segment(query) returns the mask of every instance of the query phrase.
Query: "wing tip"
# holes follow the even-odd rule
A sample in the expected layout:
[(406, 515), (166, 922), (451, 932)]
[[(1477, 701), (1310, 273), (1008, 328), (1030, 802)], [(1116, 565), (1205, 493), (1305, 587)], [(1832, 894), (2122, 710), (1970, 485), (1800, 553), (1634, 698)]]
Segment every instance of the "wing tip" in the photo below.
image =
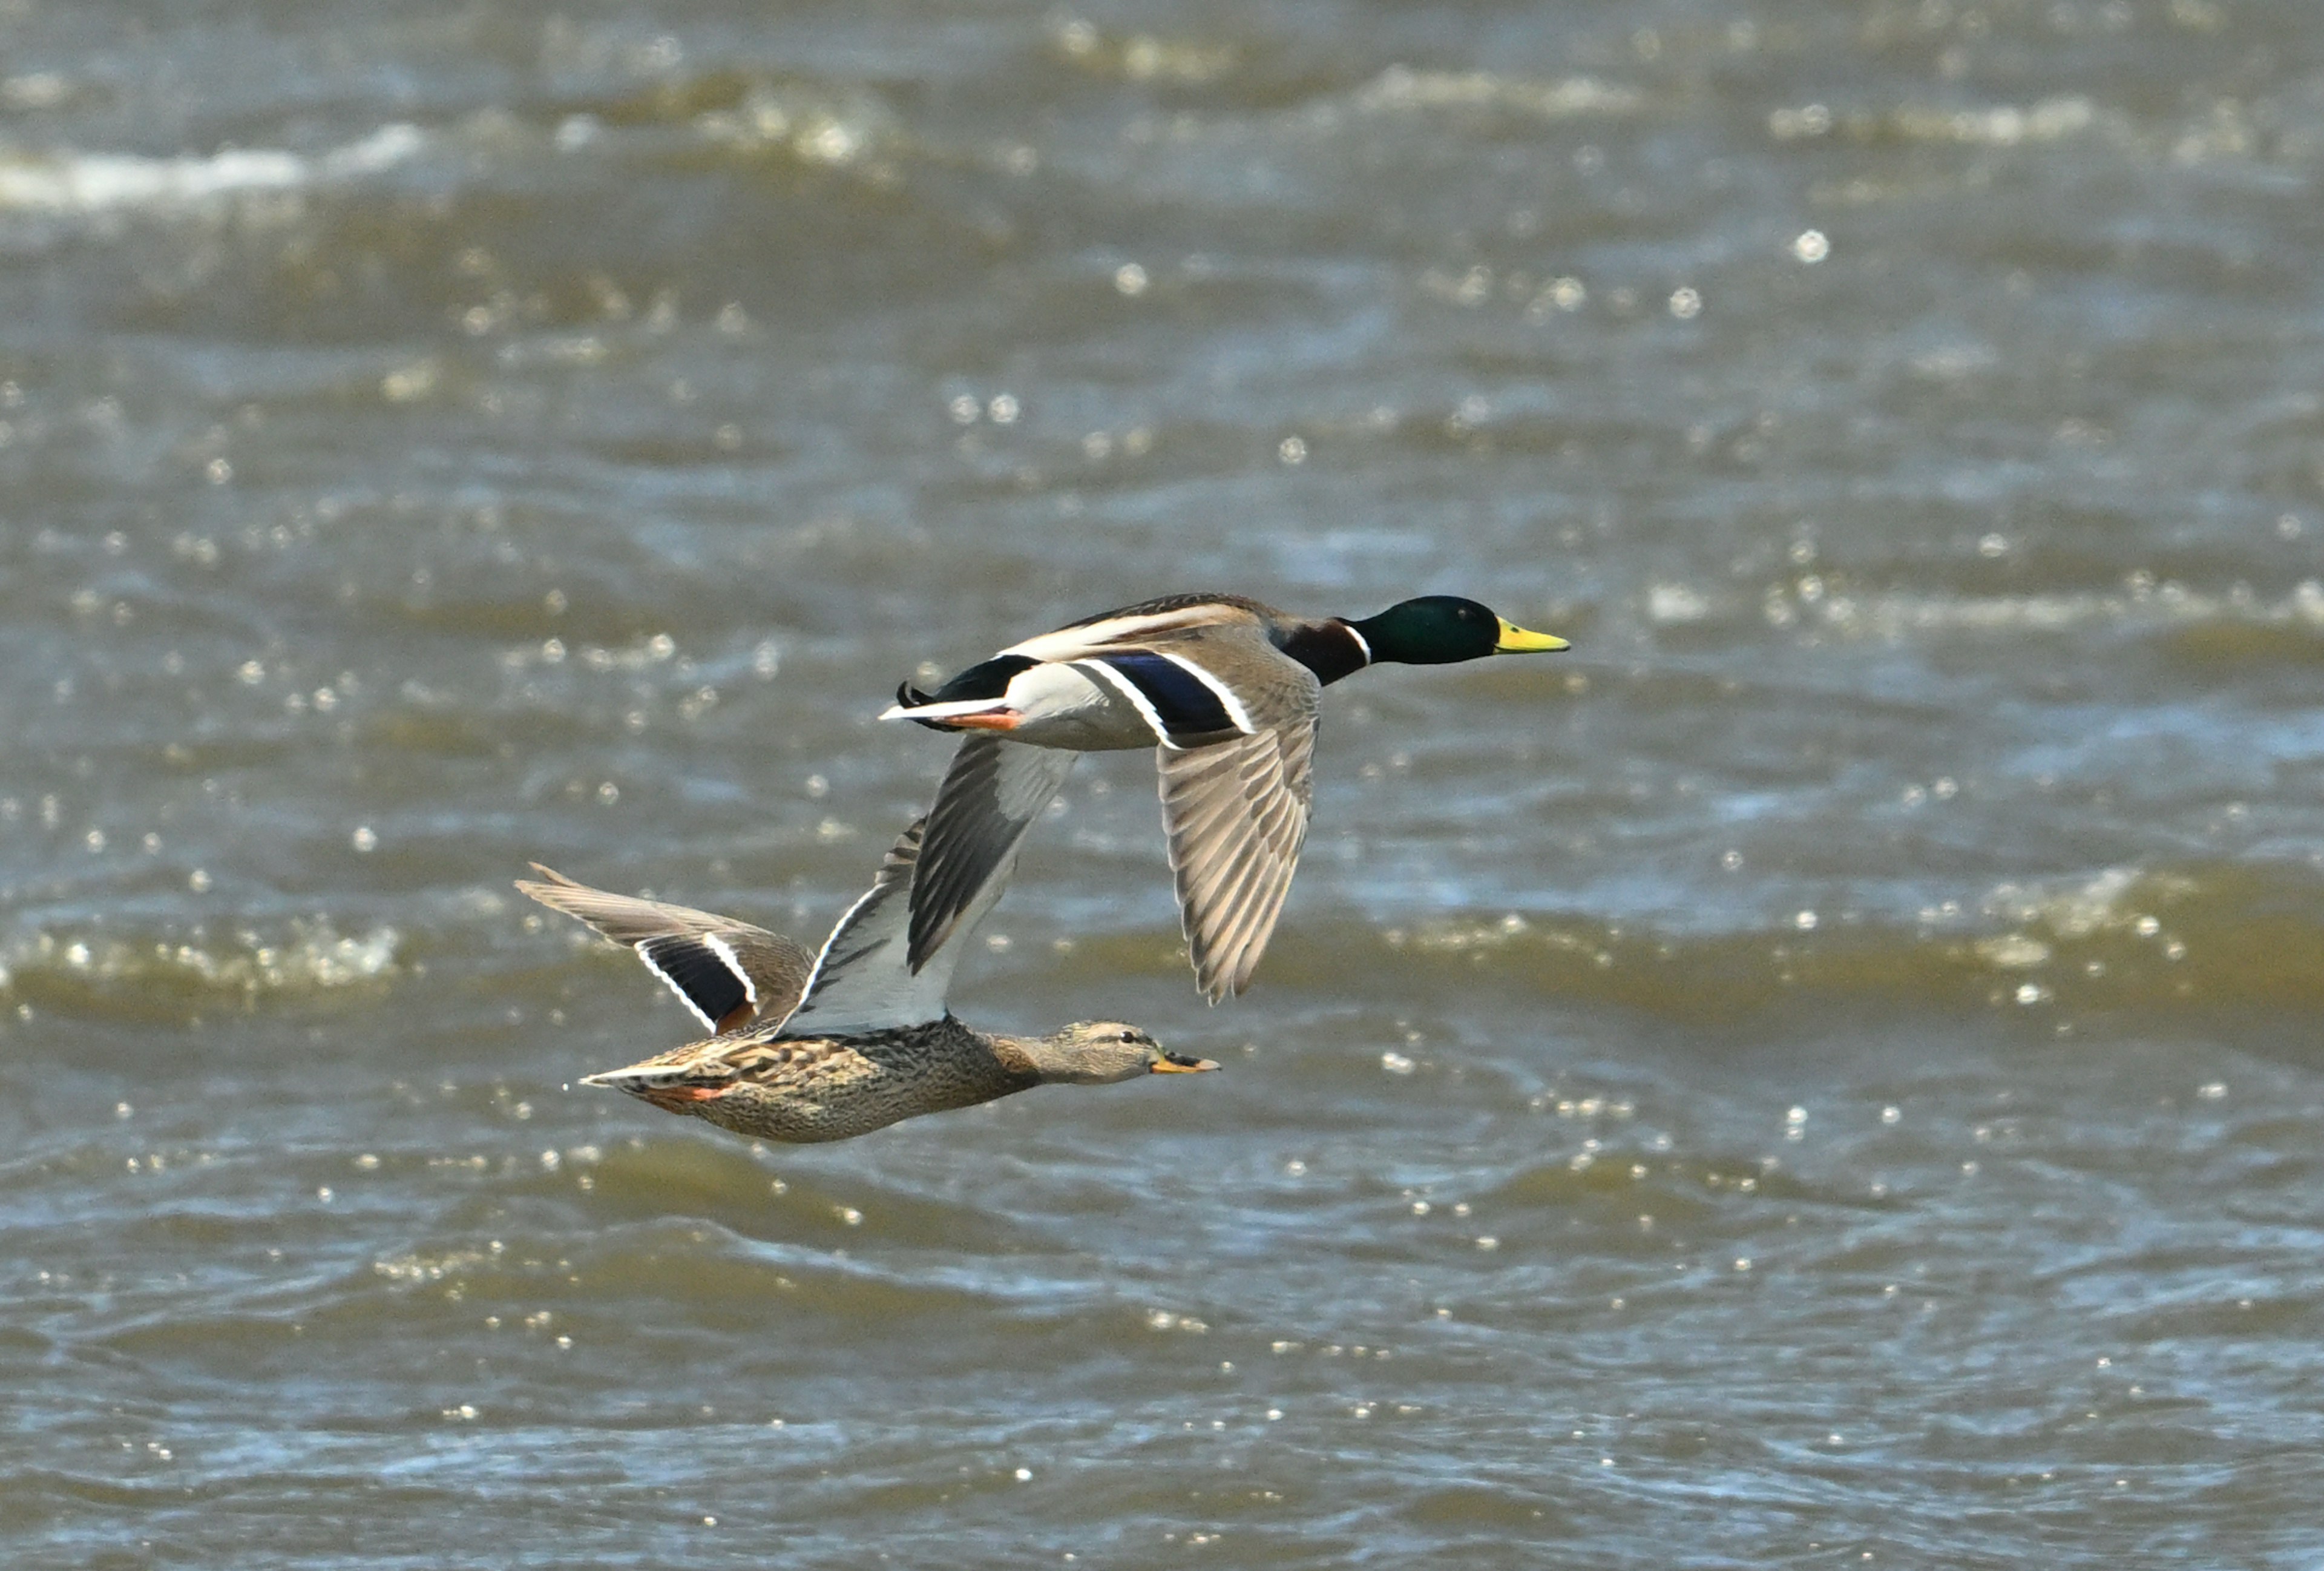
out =
[(928, 960), (941, 946), (941, 939), (931, 941), (915, 931), (908, 937), (906, 959), (908, 972), (916, 976), (923, 970)]
[(578, 882), (541, 863), (529, 860), (527, 864), (538, 875), (538, 879), (517, 879), (512, 881), (513, 886), (534, 900), (549, 903), (543, 897), (548, 892), (584, 888)]

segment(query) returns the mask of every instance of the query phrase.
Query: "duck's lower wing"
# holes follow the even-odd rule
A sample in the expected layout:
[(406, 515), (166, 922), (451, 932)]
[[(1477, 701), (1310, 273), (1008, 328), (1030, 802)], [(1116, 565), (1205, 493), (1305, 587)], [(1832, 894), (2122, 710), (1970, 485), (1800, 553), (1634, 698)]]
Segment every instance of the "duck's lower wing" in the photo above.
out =
[(1199, 988), (1211, 1003), (1246, 988), (1277, 923), (1308, 828), (1315, 721), (1312, 707), (1301, 718), (1245, 736), (1188, 750), (1157, 749), (1163, 813), (1182, 921)]
[(1070, 773), (1076, 753), (1010, 742), (994, 735), (973, 735), (960, 745), (930, 810), (910, 893), (908, 956), (911, 971), (919, 973), (954, 934), (989, 885), (1006, 877), (1018, 846)]

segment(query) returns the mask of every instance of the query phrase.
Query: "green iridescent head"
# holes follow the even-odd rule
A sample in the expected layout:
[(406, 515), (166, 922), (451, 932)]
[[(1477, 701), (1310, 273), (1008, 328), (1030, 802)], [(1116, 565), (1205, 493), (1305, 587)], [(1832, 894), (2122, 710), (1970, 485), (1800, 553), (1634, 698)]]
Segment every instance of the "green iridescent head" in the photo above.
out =
[(1350, 623), (1367, 645), (1371, 661), (1421, 664), (1456, 663), (1495, 654), (1556, 651), (1570, 647), (1564, 639), (1520, 628), (1475, 601), (1451, 596), (1427, 596), (1406, 600), (1371, 617)]

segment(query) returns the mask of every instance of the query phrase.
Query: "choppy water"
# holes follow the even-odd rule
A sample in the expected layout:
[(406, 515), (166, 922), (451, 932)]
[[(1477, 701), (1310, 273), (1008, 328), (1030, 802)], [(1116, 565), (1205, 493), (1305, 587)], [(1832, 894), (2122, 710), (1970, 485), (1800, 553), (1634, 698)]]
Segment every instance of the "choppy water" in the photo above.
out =
[[(1452, 6), (151, 7), (24, 1), (0, 14), (0, 1540), (16, 1566), (2314, 1566), (2324, 1268), (2324, 12), (2279, 0)], [(1362, 675), (1328, 695), (1315, 839), (1256, 991), (1206, 1011), (1180, 960), (1146, 762), (1086, 763), (963, 980), (963, 1014), (1009, 1030), (1121, 1014), (1231, 1072), (1101, 1091), (1048, 1091), (811, 1151), (761, 1150), (568, 1082), (688, 1034), (641, 972), (511, 893), (529, 858), (819, 937), (940, 771), (941, 741), (869, 719), (898, 680), (1108, 605), (1203, 586), (1349, 614), (1449, 589), (1576, 640), (1572, 657)]]

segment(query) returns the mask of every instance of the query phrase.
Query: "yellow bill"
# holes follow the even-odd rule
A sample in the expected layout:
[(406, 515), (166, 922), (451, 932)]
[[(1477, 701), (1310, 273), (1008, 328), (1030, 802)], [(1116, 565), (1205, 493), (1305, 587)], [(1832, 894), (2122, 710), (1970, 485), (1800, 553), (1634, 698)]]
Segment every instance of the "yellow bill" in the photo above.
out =
[(1499, 636), (1494, 647), (1495, 653), (1508, 653), (1563, 651), (1571, 647), (1567, 640), (1554, 635), (1530, 631), (1513, 624), (1505, 618), (1499, 618)]

